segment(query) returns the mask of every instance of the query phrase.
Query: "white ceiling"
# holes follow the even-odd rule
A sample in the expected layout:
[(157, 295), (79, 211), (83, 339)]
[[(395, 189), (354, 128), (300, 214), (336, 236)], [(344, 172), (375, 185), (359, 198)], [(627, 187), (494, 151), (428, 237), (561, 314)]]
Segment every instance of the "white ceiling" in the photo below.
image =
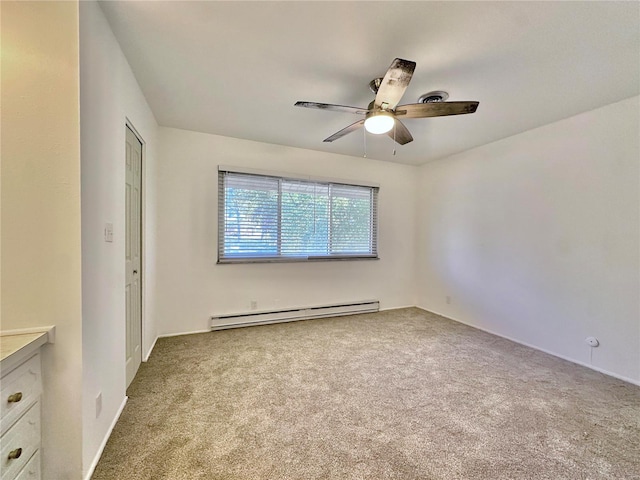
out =
[(640, 3), (634, 2), (257, 2), (111, 1), (100, 4), (160, 125), (258, 141), (357, 156), (363, 156), (364, 134), (358, 131), (329, 144), (321, 140), (360, 118), (349, 114), (299, 108), (292, 105), (300, 100), (366, 107), (373, 97), (367, 86), (372, 79), (383, 75), (395, 56), (418, 62), (413, 78), (400, 104), (415, 103), (421, 94), (434, 90), (446, 90), (450, 100), (478, 100), (480, 104), (476, 114), (451, 117), (403, 120), (415, 139), (392, 155), (393, 143), (388, 136), (367, 135), (367, 157), (407, 164), (421, 164), (587, 111), (640, 93)]

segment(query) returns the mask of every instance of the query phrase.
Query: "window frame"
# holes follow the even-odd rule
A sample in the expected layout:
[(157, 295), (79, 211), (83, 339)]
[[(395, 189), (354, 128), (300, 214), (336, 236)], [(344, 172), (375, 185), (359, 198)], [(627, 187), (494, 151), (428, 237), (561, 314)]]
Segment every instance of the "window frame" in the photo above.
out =
[[(378, 207), (379, 185), (371, 182), (356, 182), (339, 179), (324, 177), (304, 176), (286, 173), (238, 167), (232, 167), (220, 165), (218, 169), (218, 224), (217, 247), (217, 264), (280, 263), (303, 262), (365, 260), (379, 260), (378, 245)], [(281, 252), (280, 240), (282, 236), (282, 225), (280, 221), (282, 216), (282, 181), (306, 182), (316, 184), (366, 188), (370, 189), (371, 194), (370, 219), (370, 254), (349, 254), (307, 255), (292, 256), (288, 255), (241, 257), (224, 257), (225, 239), (225, 200), (226, 196), (224, 180), (226, 174), (233, 174), (248, 175), (271, 178), (278, 180), (278, 224), (277, 228), (278, 244), (277, 250)], [(332, 219), (330, 215), (327, 222), (331, 223)], [(332, 238), (328, 238), (329, 245)], [(331, 194), (329, 200), (331, 204)]]

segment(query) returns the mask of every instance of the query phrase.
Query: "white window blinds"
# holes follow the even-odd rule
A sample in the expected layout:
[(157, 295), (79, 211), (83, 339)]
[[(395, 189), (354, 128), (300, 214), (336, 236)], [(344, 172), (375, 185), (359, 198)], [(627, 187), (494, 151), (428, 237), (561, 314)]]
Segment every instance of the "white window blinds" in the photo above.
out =
[(220, 170), (218, 197), (219, 210), (218, 259), (219, 263), (263, 261), (377, 258), (377, 187), (352, 185), (328, 182), (311, 181), (273, 176), (242, 173)]

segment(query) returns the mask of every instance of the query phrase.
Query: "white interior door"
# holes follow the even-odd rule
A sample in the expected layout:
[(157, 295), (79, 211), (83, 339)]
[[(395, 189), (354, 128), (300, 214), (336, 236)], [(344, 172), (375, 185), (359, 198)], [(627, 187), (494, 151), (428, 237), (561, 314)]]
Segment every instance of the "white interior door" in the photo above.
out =
[(125, 286), (126, 302), (126, 376), (127, 388), (132, 381), (141, 363), (141, 239), (141, 185), (142, 145), (140, 141), (132, 131), (127, 126), (126, 131), (126, 181), (125, 244), (126, 282)]

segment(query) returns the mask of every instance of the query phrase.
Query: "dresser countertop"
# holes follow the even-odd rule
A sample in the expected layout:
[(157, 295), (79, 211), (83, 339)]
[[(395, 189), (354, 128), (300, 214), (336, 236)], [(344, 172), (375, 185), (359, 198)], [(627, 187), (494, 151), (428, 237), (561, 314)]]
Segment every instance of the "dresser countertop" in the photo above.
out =
[(29, 329), (13, 330), (0, 332), (0, 369), (3, 371), (10, 368), (16, 361), (36, 351), (43, 345), (47, 343), (53, 343), (55, 336), (55, 327), (40, 327)]

